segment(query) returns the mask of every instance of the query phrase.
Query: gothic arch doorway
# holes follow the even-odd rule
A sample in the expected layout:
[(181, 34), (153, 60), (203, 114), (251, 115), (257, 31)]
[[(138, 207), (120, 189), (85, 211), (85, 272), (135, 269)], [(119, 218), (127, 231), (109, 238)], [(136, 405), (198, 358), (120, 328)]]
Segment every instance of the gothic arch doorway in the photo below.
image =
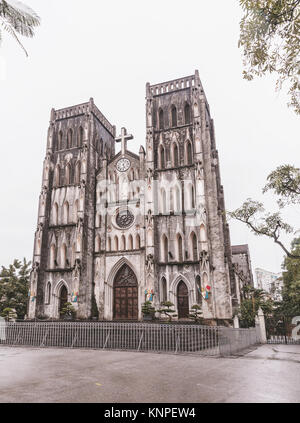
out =
[(138, 320), (138, 286), (137, 279), (132, 269), (125, 263), (119, 270), (116, 275), (114, 279), (114, 316), (114, 320)]
[(189, 315), (189, 304), (188, 293), (188, 289), (186, 285), (183, 281), (180, 281), (177, 287), (177, 300), (178, 314), (178, 318), (187, 318)]
[(59, 315), (61, 318), (61, 314), (62, 310), (67, 302), (68, 302), (68, 293), (67, 289), (65, 285), (62, 285), (62, 286), (59, 292)]

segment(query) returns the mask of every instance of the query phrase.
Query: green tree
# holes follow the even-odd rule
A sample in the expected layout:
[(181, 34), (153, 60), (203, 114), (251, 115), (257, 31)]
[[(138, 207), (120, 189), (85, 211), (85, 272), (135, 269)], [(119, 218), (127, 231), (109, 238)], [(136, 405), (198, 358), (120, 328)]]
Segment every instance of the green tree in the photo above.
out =
[(166, 302), (161, 302), (161, 304), (162, 308), (158, 309), (157, 312), (164, 315), (168, 317), (169, 321), (173, 321), (172, 320), (173, 317), (177, 317), (177, 315), (172, 313), (175, 313), (175, 310), (173, 309), (174, 305), (173, 303), (169, 301), (164, 301)]
[(195, 323), (199, 323), (203, 322), (202, 311), (201, 306), (197, 304), (196, 304), (191, 307), (191, 310), (189, 314), (189, 318), (193, 320)]
[[(294, 232), (293, 227), (284, 221), (279, 211), (275, 213), (266, 212), (262, 203), (248, 198), (241, 206), (232, 212), (228, 213), (229, 217), (233, 218), (246, 224), (251, 231), (256, 235), (261, 236), (266, 236), (273, 240), (276, 244), (280, 246), (288, 257), (292, 259), (300, 259), (300, 254), (295, 251), (291, 252), (283, 243), (281, 237), (282, 233), (290, 234)], [(279, 207), (282, 208), (287, 205), (297, 205), (300, 201), (300, 169), (290, 165), (284, 165), (279, 167), (270, 173), (267, 179), (267, 183), (263, 189), (264, 193), (270, 190), (279, 197), (278, 202)]]
[(274, 303), (272, 299), (268, 298), (267, 293), (260, 289), (255, 288), (251, 285), (247, 285), (242, 288), (243, 298), (240, 306), (235, 313), (239, 316), (241, 328), (242, 327), (246, 328), (255, 326), (255, 317), (257, 316), (259, 308), (261, 308), (265, 316), (268, 316), (272, 314), (274, 310)]
[(17, 42), (21, 46), (27, 57), (28, 54), (25, 48), (19, 38), (19, 35), (27, 37), (33, 37), (35, 28), (40, 25), (40, 19), (36, 13), (32, 9), (20, 2), (15, 5), (10, 4), (10, 2), (6, 0), (0, 0), (0, 44), (2, 40), (2, 30), (3, 30), (10, 34)]
[(244, 15), (240, 23), (240, 32), (239, 47), (243, 48), (244, 66), (243, 75), (245, 79), (251, 80), (256, 76), (261, 77), (265, 75), (274, 73), (278, 77), (275, 89), (280, 90), (282, 86), (286, 81), (289, 85), (289, 89), (288, 93), (290, 97), (289, 106), (293, 107), (296, 113), (300, 114), (300, 83), (299, 79), (300, 73), (299, 59), (300, 45), (300, 0), (240, 0), (240, 4), (244, 12)]
[(0, 314), (4, 313), (5, 309), (12, 309), (16, 311), (18, 319), (24, 319), (27, 310), (30, 270), (31, 262), (27, 262), (24, 257), (23, 262), (16, 260), (7, 268), (3, 266), (0, 275)]
[[(289, 316), (296, 316), (300, 315), (300, 260), (295, 259), (288, 257), (286, 257), (283, 264), (283, 283), (282, 298), (282, 302), (278, 303), (277, 306), (276, 313), (280, 315)], [(300, 238), (295, 238), (292, 242), (291, 246), (291, 250), (294, 255), (300, 255)]]

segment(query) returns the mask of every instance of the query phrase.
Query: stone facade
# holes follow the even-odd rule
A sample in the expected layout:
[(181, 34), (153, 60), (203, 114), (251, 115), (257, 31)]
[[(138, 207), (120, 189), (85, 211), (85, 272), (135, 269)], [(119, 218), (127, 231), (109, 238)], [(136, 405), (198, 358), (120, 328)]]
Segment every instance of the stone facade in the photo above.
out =
[[(127, 149), (127, 141), (132, 138), (123, 127), (121, 137), (116, 139), (116, 130), (95, 106), (92, 99), (87, 103), (61, 110), (52, 110), (43, 175), (31, 278), (31, 294), (28, 313), (29, 318), (44, 316), (58, 318), (63, 299), (72, 302), (80, 319), (89, 319), (92, 315), (92, 303), (97, 304), (99, 320), (142, 320), (141, 306), (149, 298), (155, 307), (167, 300), (173, 303), (179, 318), (186, 318), (189, 309), (195, 304), (201, 305), (205, 319), (232, 319), (232, 308), (237, 304), (236, 282), (232, 260), (229, 230), (225, 217), (224, 194), (220, 179), (219, 161), (215, 140), (214, 127), (206, 97), (197, 70), (194, 75), (160, 84), (146, 86), (146, 149), (141, 147), (138, 156)], [(115, 141), (122, 141), (121, 152), (115, 155)], [(62, 290), (68, 297), (62, 298)]]

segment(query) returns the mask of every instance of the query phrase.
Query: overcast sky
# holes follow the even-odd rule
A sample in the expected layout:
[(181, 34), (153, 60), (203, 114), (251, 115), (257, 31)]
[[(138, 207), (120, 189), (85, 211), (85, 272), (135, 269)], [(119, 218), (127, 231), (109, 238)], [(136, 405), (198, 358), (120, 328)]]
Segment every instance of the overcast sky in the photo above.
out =
[[(32, 258), (34, 232), (36, 228), (38, 200), (41, 188), (42, 166), (46, 149), (46, 140), (51, 108), (61, 108), (88, 101), (91, 96), (98, 107), (119, 132), (124, 125), (136, 138), (127, 145), (135, 152), (145, 143), (145, 82), (157, 83), (193, 74), (198, 69), (215, 123), (217, 147), (219, 151), (222, 183), (224, 187), (226, 208), (231, 211), (249, 197), (265, 201), (267, 208), (274, 210), (276, 205), (272, 195), (262, 195), (262, 188), (269, 173), (279, 165), (288, 163), (299, 166), (299, 118), (286, 106), (287, 98), (283, 92), (279, 94), (274, 92), (274, 79), (270, 77), (250, 82), (242, 79), (242, 55), (238, 47), (239, 25), (241, 13), (238, 0), (188, 0), (184, 1), (172, 0), (105, 0), (23, 0), (41, 16), (42, 23), (34, 38), (23, 40), (29, 54), (29, 59), (7, 34), (0, 49), (0, 129), (1, 151), (0, 181), (0, 265), (7, 265), (15, 258)], [(243, 224), (230, 221), (232, 244), (249, 244), (253, 268), (260, 267), (270, 271), (280, 272), (283, 259), (282, 250), (270, 240), (253, 236)], [(299, 213), (292, 209), (286, 213), (289, 221), (299, 227)]]

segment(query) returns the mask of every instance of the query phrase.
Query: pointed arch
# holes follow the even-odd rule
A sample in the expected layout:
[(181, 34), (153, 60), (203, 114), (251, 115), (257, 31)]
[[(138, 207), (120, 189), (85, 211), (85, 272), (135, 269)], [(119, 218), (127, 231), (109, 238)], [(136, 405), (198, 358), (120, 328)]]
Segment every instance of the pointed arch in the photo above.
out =
[(101, 239), (99, 234), (96, 235), (95, 244), (95, 252), (98, 253), (101, 251)]
[(121, 243), (120, 250), (124, 251), (125, 249), (126, 251), (126, 239), (124, 233), (121, 237)]
[(128, 238), (128, 245), (127, 249), (129, 250), (133, 250), (133, 238), (131, 234), (130, 234)]
[(158, 113), (159, 115), (159, 129), (162, 130), (164, 129), (164, 113), (162, 109), (160, 108)]
[(161, 303), (167, 301), (167, 282), (165, 277), (162, 277), (160, 283), (160, 301)]
[(141, 243), (140, 236), (141, 235), (137, 234), (135, 240), (135, 249), (138, 250), (141, 248)]
[(65, 185), (69, 185), (71, 182), (71, 167), (70, 163), (67, 163), (65, 169)]
[(73, 130), (70, 128), (67, 133), (67, 149), (68, 149), (72, 148), (73, 144)]
[(197, 275), (195, 281), (196, 294), (196, 298), (197, 304), (202, 304), (202, 299), (201, 284), (201, 280), (200, 275)]
[(68, 224), (69, 222), (69, 205), (68, 201), (65, 201), (63, 208), (63, 222), (64, 224)]
[(161, 188), (160, 193), (160, 205), (159, 209), (162, 214), (166, 214), (167, 212), (167, 205), (166, 196), (166, 192), (164, 188)]
[(55, 268), (56, 252), (56, 248), (55, 244), (51, 244), (50, 249), (50, 269), (54, 269)]
[(206, 242), (207, 240), (206, 229), (204, 224), (201, 224), (200, 227), (200, 241), (202, 242)]
[(191, 232), (190, 236), (189, 237), (189, 254), (190, 260), (197, 261), (198, 259), (198, 254), (197, 237), (195, 233), (196, 232)]
[(175, 187), (175, 208), (176, 212), (181, 212), (181, 190), (177, 184)]
[(119, 249), (119, 243), (118, 238), (116, 235), (114, 238), (114, 251), (118, 251)]
[(191, 109), (189, 103), (186, 103), (184, 108), (185, 124), (190, 124), (191, 122)]
[(163, 145), (160, 145), (159, 150), (159, 166), (162, 170), (163, 169), (166, 167), (165, 154), (165, 149)]
[(45, 294), (45, 303), (46, 305), (50, 305), (51, 301), (51, 284), (50, 280), (47, 284)]
[(81, 162), (79, 161), (77, 161), (75, 167), (75, 175), (74, 182), (75, 184), (79, 184), (80, 182), (81, 164)]
[(60, 251), (60, 264), (62, 269), (66, 268), (67, 260), (67, 247), (65, 243), (64, 242), (61, 246)]
[(177, 234), (176, 237), (176, 258), (178, 262), (182, 262), (183, 260), (183, 243), (181, 234)]
[(61, 129), (58, 134), (57, 146), (57, 150), (62, 150), (63, 148), (63, 132)]
[(57, 187), (60, 185), (60, 173), (61, 173), (60, 169), (60, 165), (58, 164), (57, 164), (54, 171), (54, 186)]
[(178, 146), (176, 142), (173, 142), (172, 149), (172, 163), (173, 167), (178, 167), (179, 165), (179, 151)]
[(164, 263), (168, 262), (168, 236), (167, 238), (166, 234), (163, 234), (161, 238), (161, 255), (160, 253), (161, 261)]
[(171, 125), (172, 127), (176, 127), (177, 125), (177, 109), (175, 105), (172, 105), (171, 108)]
[(57, 226), (58, 224), (58, 205), (56, 201), (53, 206), (52, 213), (52, 221), (53, 225)]
[(107, 239), (107, 251), (109, 251), (110, 252), (112, 248), (111, 247), (111, 239), (110, 235)]
[(189, 165), (193, 164), (193, 158), (192, 145), (191, 141), (188, 140), (186, 143), (186, 163)]
[(82, 147), (83, 143), (83, 134), (84, 132), (82, 127), (81, 125), (78, 129), (77, 136), (77, 147)]

